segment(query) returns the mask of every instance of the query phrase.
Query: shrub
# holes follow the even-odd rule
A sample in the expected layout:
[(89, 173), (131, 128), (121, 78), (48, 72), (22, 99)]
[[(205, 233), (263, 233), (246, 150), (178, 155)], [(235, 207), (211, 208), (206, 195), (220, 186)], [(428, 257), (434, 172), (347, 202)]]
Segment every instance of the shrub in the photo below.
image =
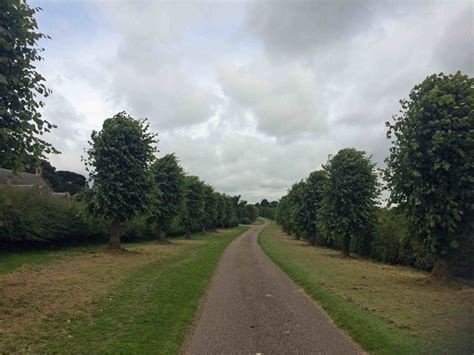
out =
[(243, 224), (251, 224), (251, 220), (250, 222), (249, 218), (245, 217), (243, 218), (241, 218), (240, 223)]
[(35, 189), (22, 190), (21, 189), (0, 189), (0, 245), (1, 249), (14, 248), (23, 248), (71, 244), (83, 242), (99, 242), (105, 240), (107, 230), (105, 221), (91, 216), (87, 214), (83, 205), (78, 202), (57, 199), (48, 194)]

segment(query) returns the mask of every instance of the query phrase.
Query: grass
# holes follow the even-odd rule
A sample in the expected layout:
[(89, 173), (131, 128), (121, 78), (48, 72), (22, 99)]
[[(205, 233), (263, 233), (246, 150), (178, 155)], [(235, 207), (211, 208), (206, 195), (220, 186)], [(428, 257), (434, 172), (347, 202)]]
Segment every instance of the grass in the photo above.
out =
[(260, 234), (259, 243), (272, 260), (309, 294), (327, 312), (337, 325), (344, 329), (368, 352), (384, 354), (435, 353), (472, 354), (474, 347), (474, 318), (474, 284), (465, 282), (456, 281), (448, 285), (437, 284), (432, 281), (429, 274), (405, 267), (382, 264), (363, 259), (341, 257), (340, 252), (325, 248), (309, 246), (286, 235), (279, 226), (271, 225)]
[(104, 247), (104, 245), (96, 244), (90, 244), (92, 245), (87, 245), (68, 247), (61, 248), (50, 250), (30, 250), (26, 251), (4, 252), (0, 252), (0, 275), (5, 274), (24, 267), (38, 266), (41, 265), (49, 263), (47, 262), (56, 261), (68, 257), (76, 256), (85, 253), (97, 252), (99, 249)]
[[(39, 268), (32, 277), (25, 267), (4, 275), (0, 279), (0, 290), (6, 283), (5, 305), (0, 299), (0, 320), (5, 320), (15, 328), (10, 331), (0, 325), (0, 348), (7, 352), (50, 353), (178, 353), (187, 330), (194, 316), (197, 306), (222, 252), (233, 239), (244, 232), (249, 227), (239, 227), (205, 235), (195, 235), (189, 240), (174, 240), (169, 246), (150, 243), (137, 244), (131, 249), (136, 252), (123, 255), (107, 255), (100, 253), (85, 255), (76, 254), (74, 258), (63, 258), (58, 261), (48, 260), (47, 253), (38, 258), (37, 254), (31, 254), (32, 268)], [(28, 276), (33, 290), (28, 294), (21, 285)], [(37, 260), (44, 260), (40, 267)]]

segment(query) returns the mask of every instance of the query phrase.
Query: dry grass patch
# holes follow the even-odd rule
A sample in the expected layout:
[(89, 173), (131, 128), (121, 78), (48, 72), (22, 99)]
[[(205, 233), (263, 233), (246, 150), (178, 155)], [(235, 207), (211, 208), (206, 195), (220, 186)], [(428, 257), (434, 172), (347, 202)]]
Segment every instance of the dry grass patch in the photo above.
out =
[(44, 320), (60, 313), (67, 313), (73, 315), (87, 314), (93, 300), (106, 296), (110, 291), (133, 271), (147, 264), (159, 262), (180, 253), (184, 250), (206, 242), (201, 240), (178, 240), (166, 245), (159, 245), (150, 243), (131, 248), (135, 252), (129, 253), (111, 254), (106, 252), (80, 253), (67, 259), (61, 259), (56, 262), (35, 266), (25, 266), (15, 271), (0, 276), (0, 348), (9, 348), (10, 342), (17, 343), (17, 337), (39, 324)]
[(262, 244), (267, 245), (287, 263), (303, 271), (308, 283), (322, 287), (338, 297), (367, 311), (397, 328), (403, 330), (443, 351), (462, 352), (472, 352), (474, 345), (472, 334), (474, 334), (474, 283), (457, 280), (446, 286), (432, 281), (429, 274), (406, 267), (382, 264), (363, 259), (342, 257), (340, 252), (325, 248), (308, 246), (305, 242), (295, 240), (283, 233), (279, 227), (272, 226), (264, 232)]

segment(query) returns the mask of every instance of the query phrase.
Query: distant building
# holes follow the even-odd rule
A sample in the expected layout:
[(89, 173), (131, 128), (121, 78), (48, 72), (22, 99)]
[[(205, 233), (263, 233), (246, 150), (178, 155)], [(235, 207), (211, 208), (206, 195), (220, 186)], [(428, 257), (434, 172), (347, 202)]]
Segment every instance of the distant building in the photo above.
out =
[(57, 198), (65, 199), (69, 199), (70, 195), (68, 192), (64, 193), (60, 193), (52, 191), (52, 190), (43, 177), (42, 174), (41, 168), (37, 167), (35, 174), (20, 172), (15, 173), (11, 170), (2, 168), (0, 168), (0, 187), (14, 188), (23, 189), (28, 189), (35, 188), (48, 193)]

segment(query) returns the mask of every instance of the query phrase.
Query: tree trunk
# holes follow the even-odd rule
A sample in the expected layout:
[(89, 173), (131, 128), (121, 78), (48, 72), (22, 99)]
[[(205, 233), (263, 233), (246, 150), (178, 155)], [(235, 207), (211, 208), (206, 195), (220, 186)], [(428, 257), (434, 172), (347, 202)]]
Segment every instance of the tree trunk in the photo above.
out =
[(166, 232), (164, 230), (160, 229), (159, 232), (159, 243), (162, 244), (167, 244), (168, 242), (167, 238), (166, 237)]
[(206, 235), (207, 233), (206, 229), (203, 225), (202, 230), (202, 234)]
[(122, 224), (119, 220), (114, 220), (111, 225), (110, 230), (110, 235), (109, 240), (108, 249), (113, 250), (120, 250), (122, 249), (120, 245), (121, 230)]
[(343, 252), (344, 256), (350, 256), (350, 249), (351, 239), (350, 235), (346, 235), (344, 236), (343, 245)]
[(450, 281), (452, 279), (453, 275), (453, 271), (450, 264), (448, 259), (440, 256), (436, 256), (434, 260), (432, 272), (432, 277), (436, 280), (444, 282)]
[(313, 246), (317, 245), (316, 244), (316, 235), (314, 234), (313, 233), (310, 237), (310, 244)]
[(185, 239), (190, 239), (191, 235), (191, 232), (188, 230), (186, 230), (185, 235)]

